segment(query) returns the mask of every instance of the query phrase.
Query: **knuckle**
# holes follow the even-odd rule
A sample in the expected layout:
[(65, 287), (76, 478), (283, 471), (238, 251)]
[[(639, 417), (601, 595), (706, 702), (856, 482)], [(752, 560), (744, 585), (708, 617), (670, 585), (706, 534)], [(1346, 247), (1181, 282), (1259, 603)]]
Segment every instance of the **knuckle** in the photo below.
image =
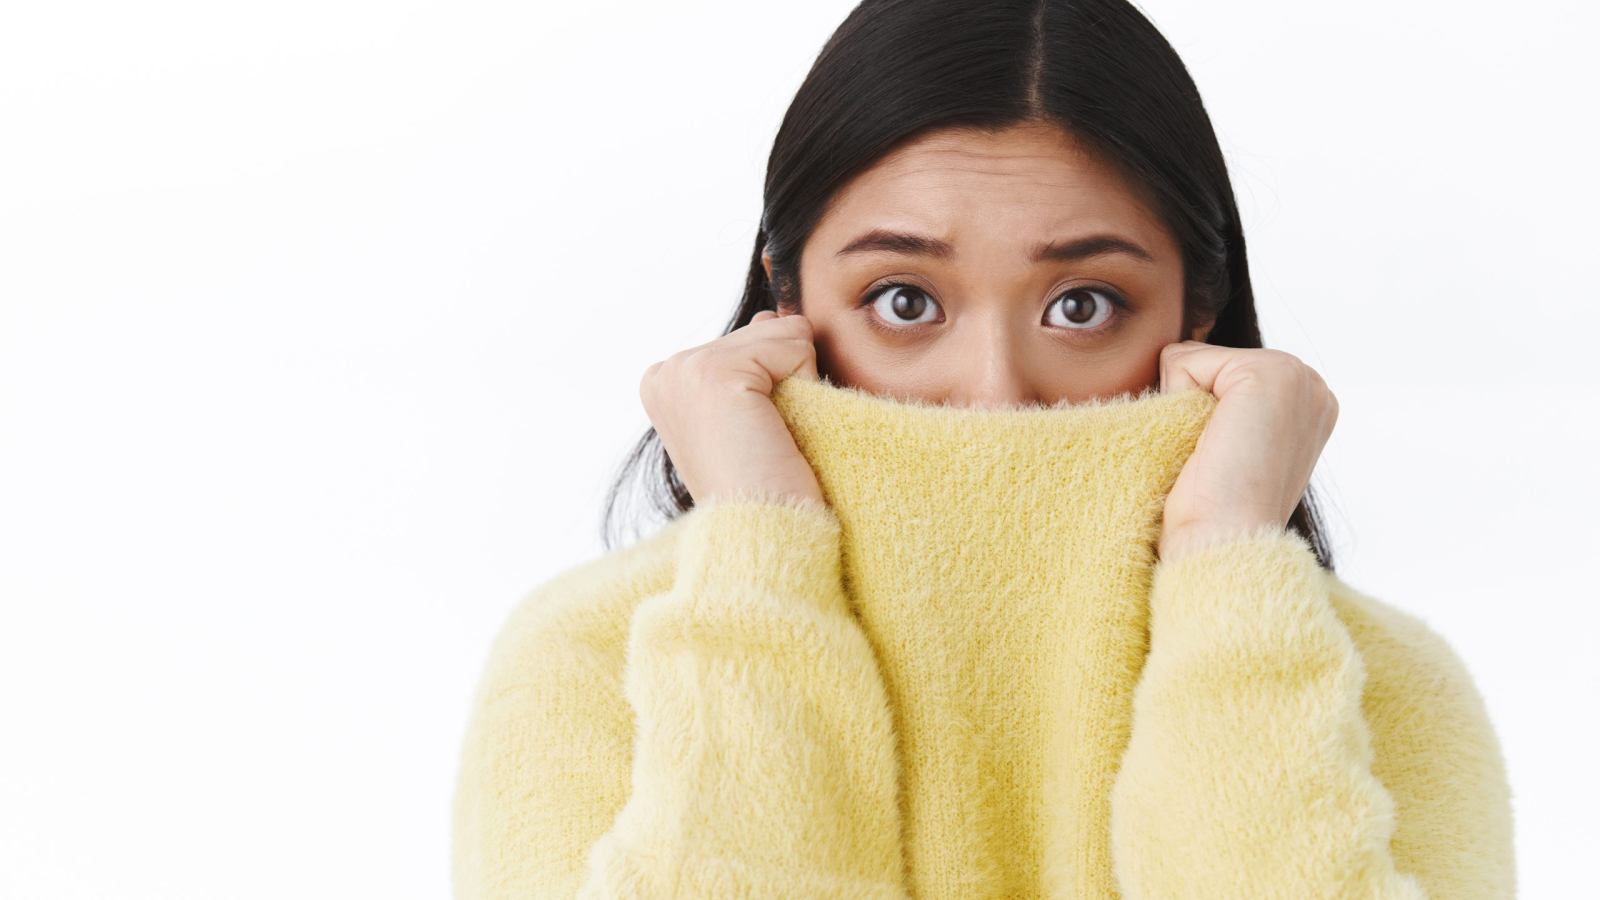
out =
[(659, 374), (664, 365), (664, 361), (658, 361), (653, 363), (642, 373), (639, 383), (642, 391), (646, 386), (651, 386), (658, 380)]
[(674, 370), (682, 366), (684, 360), (695, 352), (695, 348), (687, 348), (676, 352), (670, 355), (662, 364), (663, 374), (669, 373)]
[(692, 381), (700, 381), (708, 375), (713, 367), (715, 360), (715, 351), (709, 347), (695, 351), (689, 352), (679, 361), (678, 368), (686, 379)]
[(659, 386), (658, 373), (662, 363), (657, 362), (651, 366), (640, 379), (638, 386), (638, 397), (647, 411), (653, 409)]

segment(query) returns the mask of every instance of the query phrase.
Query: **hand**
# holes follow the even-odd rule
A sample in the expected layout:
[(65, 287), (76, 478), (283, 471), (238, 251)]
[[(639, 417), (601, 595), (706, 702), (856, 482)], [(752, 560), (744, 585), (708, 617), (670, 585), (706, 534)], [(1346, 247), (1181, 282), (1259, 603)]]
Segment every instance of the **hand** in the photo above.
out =
[(1285, 527), (1304, 494), (1316, 463), (1335, 425), (1339, 404), (1319, 374), (1291, 354), (1272, 349), (1220, 347), (1191, 340), (1164, 346), (1160, 358), (1160, 390), (1166, 394), (1197, 385), (1211, 392), (1219, 399), (1193, 453), (1187, 460), (1165, 503), (1158, 557), (1168, 562), (1200, 545), (1269, 526)]
[(698, 505), (714, 497), (804, 498), (824, 504), (819, 482), (770, 397), (775, 384), (791, 374), (811, 380), (818, 380), (812, 325), (800, 314), (781, 316), (772, 311), (760, 311), (746, 325), (708, 343), (679, 352), (649, 367), (640, 382), (640, 399), (679, 476)]

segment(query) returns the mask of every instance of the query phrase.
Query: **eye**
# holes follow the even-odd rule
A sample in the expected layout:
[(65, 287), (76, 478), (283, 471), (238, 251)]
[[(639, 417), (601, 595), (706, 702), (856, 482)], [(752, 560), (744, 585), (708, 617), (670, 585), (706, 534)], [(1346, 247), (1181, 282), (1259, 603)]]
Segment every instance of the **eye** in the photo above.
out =
[[(1047, 324), (1056, 324), (1072, 330), (1095, 331), (1119, 313), (1127, 311), (1128, 307), (1121, 297), (1106, 289), (1074, 288), (1063, 293), (1048, 308), (1046, 318)], [(1053, 314), (1059, 310), (1059, 315)]]
[(913, 325), (936, 321), (937, 317), (930, 317), (938, 308), (938, 304), (921, 289), (909, 284), (891, 283), (882, 286), (868, 293), (861, 306), (869, 306), (878, 317), (892, 325)]

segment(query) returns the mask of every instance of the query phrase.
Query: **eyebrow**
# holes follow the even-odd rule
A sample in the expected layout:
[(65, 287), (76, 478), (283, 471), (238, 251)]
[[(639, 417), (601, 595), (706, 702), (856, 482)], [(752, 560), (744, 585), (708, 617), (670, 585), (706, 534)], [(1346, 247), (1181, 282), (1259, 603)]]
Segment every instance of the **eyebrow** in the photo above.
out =
[[(1109, 234), (1101, 234), (1069, 241), (1046, 242), (1036, 245), (1029, 254), (1029, 260), (1035, 264), (1048, 261), (1071, 262), (1113, 253), (1128, 255), (1149, 263), (1155, 263), (1153, 255), (1135, 242)], [(882, 229), (874, 229), (854, 239), (836, 253), (836, 258), (851, 254), (880, 252), (928, 256), (948, 260), (954, 257), (954, 248), (947, 242), (928, 236)]]

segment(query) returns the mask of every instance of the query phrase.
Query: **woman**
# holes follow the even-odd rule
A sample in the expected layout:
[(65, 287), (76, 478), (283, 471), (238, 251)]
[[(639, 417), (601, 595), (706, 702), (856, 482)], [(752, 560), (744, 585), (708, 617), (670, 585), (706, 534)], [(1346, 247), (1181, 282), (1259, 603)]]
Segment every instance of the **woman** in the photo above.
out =
[(826, 44), (777, 135), (745, 298), (726, 335), (648, 367), (640, 396), (654, 426), (633, 459), (658, 458), (667, 528), (544, 584), (512, 616), (491, 654), (465, 743), (455, 811), (457, 897), (1195, 897), (1513, 897), (1510, 800), (1497, 738), (1463, 664), (1423, 622), (1337, 579), (1306, 488), (1338, 411), (1324, 380), (1293, 356), (1261, 347), (1236, 204), (1210, 123), (1181, 61), (1146, 19), (1121, 0), (974, 2), (863, 2)]

